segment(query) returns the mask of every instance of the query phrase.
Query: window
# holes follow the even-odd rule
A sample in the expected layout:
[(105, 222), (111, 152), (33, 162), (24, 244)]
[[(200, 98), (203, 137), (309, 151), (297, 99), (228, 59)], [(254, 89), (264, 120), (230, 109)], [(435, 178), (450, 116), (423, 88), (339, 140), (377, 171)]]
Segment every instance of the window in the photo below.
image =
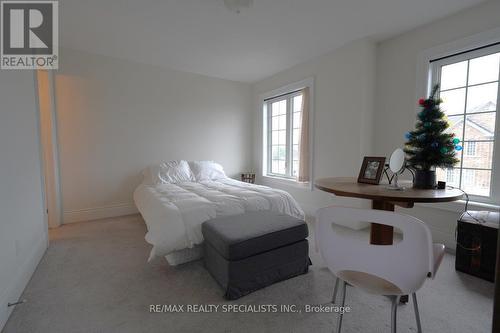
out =
[(463, 182), (462, 187), (468, 188), (469, 187), (474, 186), (475, 182), (475, 174), (474, 170), (468, 169), (464, 169), (463, 172)]
[(262, 118), (262, 160), (260, 174), (264, 184), (271, 183), (278, 185), (278, 182), (290, 184), (290, 181), (295, 181), (299, 187), (313, 189), (313, 180), (314, 143), (313, 139), (314, 116), (314, 78), (310, 77), (260, 95)]
[(500, 174), (498, 158), (493, 150), (498, 150), (495, 141), (499, 139), (498, 134), (499, 119), (497, 114), (499, 101), (500, 50), (499, 44), (447, 57), (431, 62), (432, 83), (440, 83), (440, 96), (443, 101), (441, 105), (448, 118), (450, 127), (448, 131), (461, 141), (462, 150), (457, 151), (457, 157), (460, 161), (450, 170), (438, 170), (438, 179), (447, 181), (449, 185), (459, 187), (473, 196), (488, 197), (498, 197), (500, 193), (493, 193), (498, 177), (495, 173)]
[(476, 141), (472, 141), (467, 144), (467, 147), (464, 154), (469, 157), (477, 156), (476, 155)]
[(455, 174), (453, 169), (447, 169), (446, 172), (446, 182), (450, 183), (454, 183), (455, 181)]
[(299, 143), (300, 137), (302, 97), (301, 91), (297, 91), (266, 100), (268, 132), (267, 138), (268, 154), (267, 159), (268, 163), (267, 168), (267, 175), (289, 178), (294, 178), (297, 176), (299, 167)]

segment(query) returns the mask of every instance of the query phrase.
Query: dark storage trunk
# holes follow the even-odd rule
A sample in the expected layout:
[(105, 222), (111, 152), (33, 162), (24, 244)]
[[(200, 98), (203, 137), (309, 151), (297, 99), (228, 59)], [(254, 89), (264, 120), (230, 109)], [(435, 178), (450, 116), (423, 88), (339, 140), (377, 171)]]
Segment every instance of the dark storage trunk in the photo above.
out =
[[(456, 270), (476, 276), (489, 281), (494, 282), (496, 260), (498, 225), (498, 221), (484, 222), (478, 218), (478, 213), (472, 211), (463, 215), (465, 217), (458, 221), (457, 232), (456, 261), (455, 266)], [(490, 213), (494, 219), (498, 219), (498, 213)]]

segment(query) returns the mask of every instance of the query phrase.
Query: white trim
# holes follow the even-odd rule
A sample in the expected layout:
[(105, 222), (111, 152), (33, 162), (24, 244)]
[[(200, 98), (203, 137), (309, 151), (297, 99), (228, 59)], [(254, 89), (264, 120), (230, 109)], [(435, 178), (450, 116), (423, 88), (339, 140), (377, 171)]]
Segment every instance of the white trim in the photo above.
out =
[(57, 119), (57, 103), (55, 87), (55, 82), (54, 71), (49, 71), (48, 76), (50, 88), (52, 109), (51, 108), (52, 118), (52, 129), (53, 161), (54, 171), (53, 169), (55, 185), (54, 186), (54, 197), (56, 201), (56, 211), (52, 213), (57, 216), (54, 220), (58, 221), (60, 227), (62, 223), (62, 210), (63, 212), (62, 203), (62, 198), (61, 175), (60, 167), (59, 146), (58, 124)]
[(262, 179), (264, 179), (270, 184), (274, 183), (279, 184), (284, 184), (288, 186), (291, 186), (295, 188), (304, 189), (309, 189), (310, 187), (309, 181), (308, 183), (304, 183), (298, 182), (293, 178), (280, 177), (276, 177), (271, 175), (261, 175)]
[(312, 87), (314, 83), (314, 77), (310, 77), (303, 80), (286, 85), (277, 89), (275, 89), (266, 93), (264, 93), (259, 96), (262, 102), (267, 99), (277, 96), (289, 93), (290, 92), (302, 89), (308, 87)]
[[(259, 176), (268, 178), (272, 178), (278, 181), (282, 180), (288, 184), (295, 183), (302, 188), (306, 186), (312, 191), (314, 187), (314, 126), (314, 77), (310, 77), (300, 81), (292, 83), (265, 93), (259, 95), (258, 104), (258, 111), (261, 115), (262, 119), (262, 131), (260, 134), (262, 137), (262, 150), (260, 158), (261, 162), (261, 172)], [(309, 137), (310, 145), (309, 149), (310, 155), (309, 161), (310, 169), (310, 180), (308, 184), (302, 185), (294, 180), (270, 177), (267, 174), (267, 142), (266, 138), (268, 129), (267, 124), (267, 114), (268, 112), (265, 100), (277, 96), (289, 93), (290, 92), (302, 89), (308, 87), (309, 87)]]
[(1, 332), (8, 319), (15, 307), (8, 307), (7, 304), (18, 301), (46, 251), (48, 247), (48, 242), (46, 237), (40, 237), (38, 244), (36, 244), (32, 253), (25, 261), (18, 266), (17, 274), (16, 275), (5, 288), (0, 295), (0, 330)]
[(272, 163), (272, 152), (268, 150), (266, 151), (267, 163), (265, 176), (288, 179), (296, 182), (296, 177), (292, 176), (293, 160), (293, 118), (293, 110), (294, 104), (293, 99), (296, 97), (301, 95), (301, 90), (283, 94), (273, 98), (268, 99), (264, 101), (263, 110), (266, 113), (267, 129), (264, 133), (266, 134), (266, 147), (272, 149), (275, 144), (269, 146), (269, 140), (272, 135), (272, 123), (270, 129), (268, 124), (272, 122), (273, 116), (268, 111), (269, 106), (276, 102), (287, 101), (286, 114), (286, 140), (285, 147), (286, 145), (285, 170), (286, 168), (285, 174), (274, 174), (268, 171)]
[(33, 79), (33, 83), (34, 93), (35, 97), (36, 127), (38, 142), (38, 148), (40, 168), (41, 194), (43, 208), (44, 230), (44, 234), (46, 243), (46, 247), (50, 246), (49, 245), (48, 229), (49, 229), (47, 209), (47, 200), (45, 190), (45, 180), (43, 150), (41, 129), (40, 108), (39, 95), (38, 86), (37, 71), (32, 69)]
[(94, 220), (106, 218), (122, 216), (134, 214), (139, 213), (134, 203), (118, 203), (115, 204), (99, 207), (81, 209), (69, 211), (65, 211), (63, 214), (63, 224)]
[[(41, 163), (44, 181), (43, 185), (45, 202), (44, 212), (47, 216), (48, 227), (51, 228), (59, 227), (62, 223), (62, 206), (59, 159), (59, 152), (57, 124), (55, 89), (55, 83), (53, 71), (38, 70), (33, 72), (36, 83), (37, 109), (39, 120), (38, 124), (40, 135)], [(47, 73), (47, 85), (49, 96), (50, 109), (49, 114), (45, 116), (50, 118), (50, 133), (43, 130), (40, 120), (41, 116), (41, 111), (39, 91), (39, 77), (41, 71)]]
[[(418, 206), (448, 211), (455, 212), (459, 213), (464, 211), (465, 205), (465, 200), (459, 200), (454, 202), (434, 203), (417, 203), (414, 205)], [(469, 201), (468, 206), (468, 211), (472, 210), (493, 211), (500, 211), (500, 206), (498, 205), (474, 201)]]

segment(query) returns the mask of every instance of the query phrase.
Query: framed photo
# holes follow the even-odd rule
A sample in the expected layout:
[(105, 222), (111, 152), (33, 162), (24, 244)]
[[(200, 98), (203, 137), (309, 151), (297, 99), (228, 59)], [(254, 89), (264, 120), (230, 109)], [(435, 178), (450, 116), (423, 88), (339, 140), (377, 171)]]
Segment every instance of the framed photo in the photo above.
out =
[(362, 164), (358, 178), (358, 182), (361, 183), (375, 184), (379, 184), (385, 165), (385, 157), (364, 157), (363, 164)]

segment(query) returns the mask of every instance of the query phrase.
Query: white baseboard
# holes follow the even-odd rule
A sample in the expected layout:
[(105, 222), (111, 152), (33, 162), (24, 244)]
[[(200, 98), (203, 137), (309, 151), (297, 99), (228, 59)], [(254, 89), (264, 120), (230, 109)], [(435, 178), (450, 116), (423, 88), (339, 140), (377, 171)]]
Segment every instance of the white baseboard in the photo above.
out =
[(77, 222), (94, 220), (127, 215), (139, 213), (134, 203), (121, 203), (101, 207), (81, 209), (70, 211), (63, 212), (63, 224), (73, 223)]
[(46, 237), (42, 237), (38, 243), (34, 248), (31, 254), (19, 267), (17, 276), (7, 285), (0, 297), (0, 330), (1, 332), (8, 319), (15, 307), (8, 307), (8, 303), (16, 302), (20, 297), (27, 285), (40, 261), (44, 255), (47, 249), (47, 241)]

